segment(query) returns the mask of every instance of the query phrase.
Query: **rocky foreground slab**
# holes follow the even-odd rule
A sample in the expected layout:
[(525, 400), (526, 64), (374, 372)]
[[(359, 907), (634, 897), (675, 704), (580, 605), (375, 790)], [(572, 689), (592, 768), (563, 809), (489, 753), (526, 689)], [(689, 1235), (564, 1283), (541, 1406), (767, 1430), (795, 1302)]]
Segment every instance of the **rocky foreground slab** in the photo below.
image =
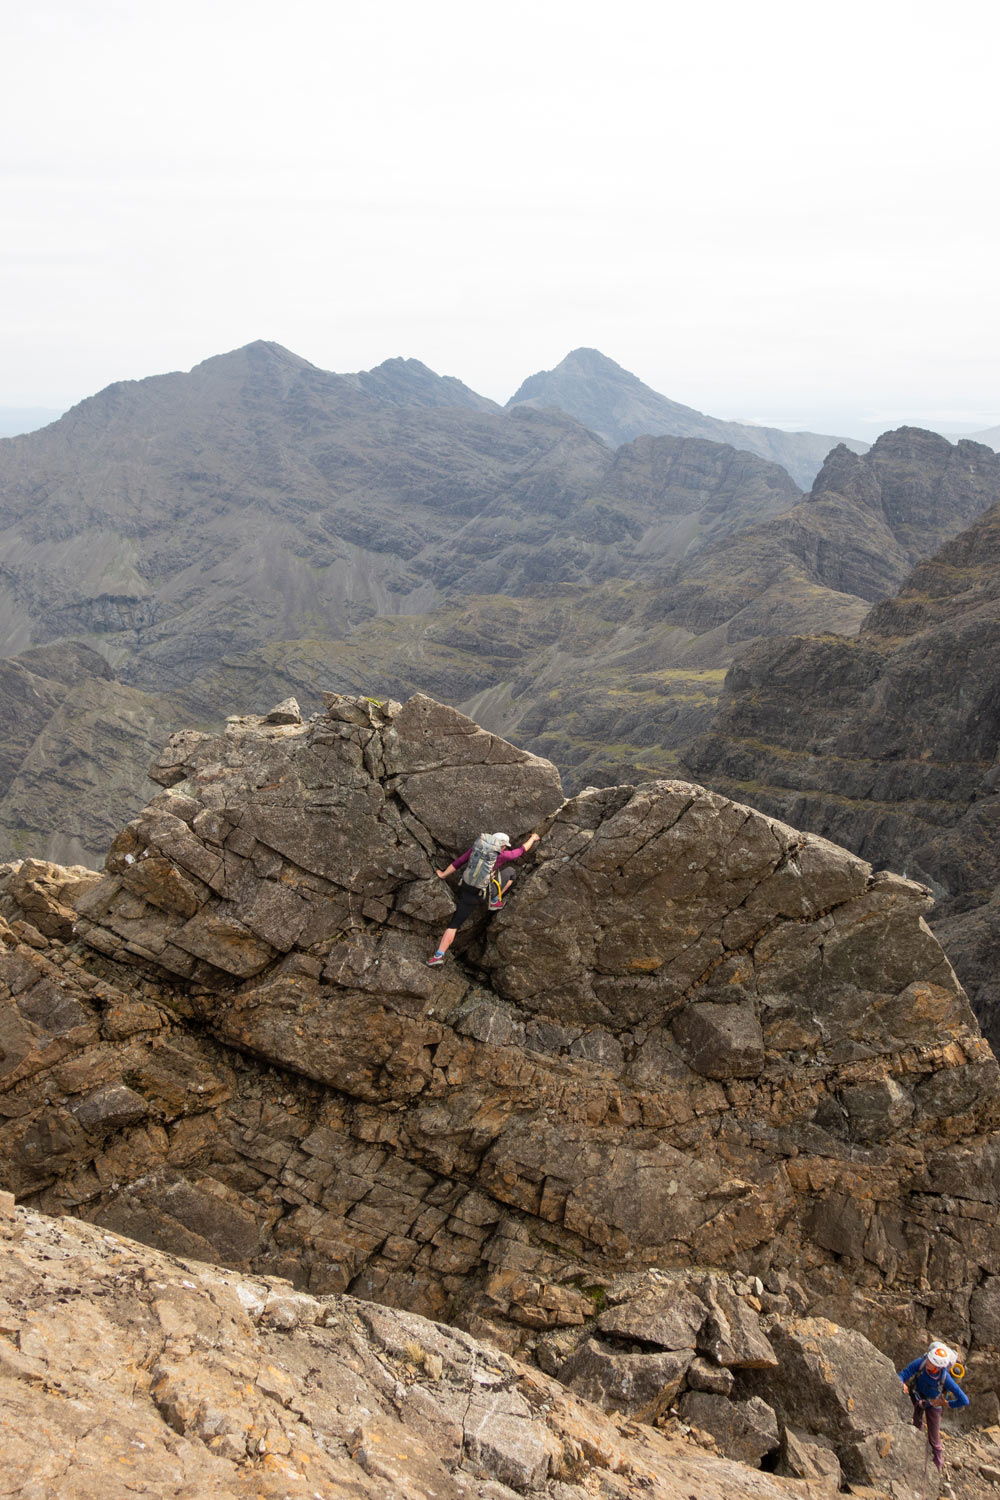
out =
[(571, 1500), (649, 1495), (668, 1500), (726, 1500), (742, 1496), (776, 1500), (808, 1490), (700, 1451), (696, 1446), (598, 1411), (555, 1381), (454, 1329), (347, 1297), (314, 1298), (267, 1278), (250, 1278), (168, 1256), (73, 1220), (54, 1221), (0, 1202), (0, 1425), (4, 1434), (0, 1493), (28, 1500), (129, 1500), (138, 1494), (181, 1500), (334, 1500), (515, 1500), (516, 1495)]

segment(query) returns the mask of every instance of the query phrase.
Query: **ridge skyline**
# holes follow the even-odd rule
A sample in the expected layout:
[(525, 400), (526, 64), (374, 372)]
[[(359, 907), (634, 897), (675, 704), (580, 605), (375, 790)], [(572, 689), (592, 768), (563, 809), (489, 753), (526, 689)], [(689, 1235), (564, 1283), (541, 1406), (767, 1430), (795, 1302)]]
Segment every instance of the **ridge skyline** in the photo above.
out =
[(937, 432), (953, 441), (962, 437), (1000, 447), (1000, 424), (994, 412), (978, 411), (963, 418), (954, 409), (939, 410), (927, 405), (918, 410), (887, 402), (885, 411), (849, 418), (847, 408), (834, 409), (827, 419), (821, 406), (804, 410), (799, 417), (772, 416), (766, 411), (760, 412), (760, 402), (751, 392), (746, 399), (746, 408), (758, 408), (758, 415), (717, 414), (719, 404), (729, 409), (733, 403), (687, 404), (667, 395), (595, 346), (583, 344), (573, 347), (553, 367), (527, 375), (507, 399), (487, 396), (458, 376), (440, 373), (416, 355), (391, 355), (365, 369), (338, 372), (303, 356), (277, 340), (257, 338), (204, 358), (187, 367), (116, 379), (67, 403), (41, 397), (35, 400), (21, 395), (9, 403), (0, 403), (0, 440), (36, 431), (105, 391), (194, 370), (259, 346), (266, 346), (313, 370), (355, 382), (380, 374), (408, 372), (463, 388), (487, 409), (499, 411), (514, 405), (521, 390), (544, 377), (583, 365), (587, 374), (611, 374), (694, 416), (739, 427), (795, 434), (810, 432), (838, 441), (867, 444), (884, 431), (907, 425)]

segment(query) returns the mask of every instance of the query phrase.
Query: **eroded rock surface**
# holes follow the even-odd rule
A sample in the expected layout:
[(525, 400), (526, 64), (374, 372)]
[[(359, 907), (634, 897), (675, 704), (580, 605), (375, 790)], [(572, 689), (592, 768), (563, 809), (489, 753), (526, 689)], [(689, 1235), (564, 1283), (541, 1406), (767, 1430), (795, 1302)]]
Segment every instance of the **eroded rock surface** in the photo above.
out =
[[(557, 1371), (593, 1343), (592, 1365), (649, 1354), (652, 1328), (666, 1340), (659, 1387), (774, 1405), (743, 1379), (770, 1366), (770, 1336), (726, 1284), (712, 1290), (707, 1311), (647, 1307), (648, 1282), (606, 1307), (604, 1292), (625, 1271), (701, 1267), (762, 1278), (775, 1316), (818, 1316), (863, 1332), (900, 1364), (930, 1332), (968, 1351), (973, 1392), (989, 1388), (1000, 1360), (999, 1318), (970, 1318), (1000, 1274), (996, 1171), (997, 1065), (924, 918), (924, 889), (705, 789), (673, 781), (587, 792), (563, 804), (554, 769), (424, 697), (404, 706), (333, 697), (326, 714), (304, 724), (235, 720), (223, 736), (176, 735), (153, 771), (164, 790), (114, 843), (104, 880), (76, 897), (78, 937), (47, 936), (27, 914), (6, 930), (3, 964), (1, 1179), (37, 1208), (76, 1215), (174, 1252), (290, 1279), (314, 1296), (345, 1292), (457, 1322)], [(499, 916), (464, 931), (443, 970), (424, 965), (452, 905), (434, 870), (485, 826), (521, 837), (534, 825), (548, 829)], [(806, 1442), (817, 1431), (783, 1414)]]

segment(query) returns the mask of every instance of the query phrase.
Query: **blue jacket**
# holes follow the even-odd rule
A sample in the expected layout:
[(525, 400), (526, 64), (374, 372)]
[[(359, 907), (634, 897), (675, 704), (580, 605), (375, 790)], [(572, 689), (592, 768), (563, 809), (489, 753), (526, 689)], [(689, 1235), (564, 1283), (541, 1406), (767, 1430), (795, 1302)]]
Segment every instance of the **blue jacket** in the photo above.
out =
[(920, 1356), (898, 1373), (901, 1381), (909, 1385), (913, 1394), (924, 1400), (933, 1400), (944, 1394), (948, 1405), (953, 1408), (966, 1406), (970, 1404), (968, 1396), (948, 1372), (944, 1371), (939, 1375), (935, 1375), (925, 1367), (925, 1356)]

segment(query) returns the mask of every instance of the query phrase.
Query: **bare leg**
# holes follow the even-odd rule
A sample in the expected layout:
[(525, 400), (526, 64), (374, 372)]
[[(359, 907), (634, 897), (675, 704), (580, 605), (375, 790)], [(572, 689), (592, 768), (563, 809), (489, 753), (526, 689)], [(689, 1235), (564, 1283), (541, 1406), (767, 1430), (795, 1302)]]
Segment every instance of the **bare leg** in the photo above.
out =
[(453, 942), (458, 930), (454, 925), (445, 930), (439, 942), (437, 952), (442, 954), (448, 951)]

